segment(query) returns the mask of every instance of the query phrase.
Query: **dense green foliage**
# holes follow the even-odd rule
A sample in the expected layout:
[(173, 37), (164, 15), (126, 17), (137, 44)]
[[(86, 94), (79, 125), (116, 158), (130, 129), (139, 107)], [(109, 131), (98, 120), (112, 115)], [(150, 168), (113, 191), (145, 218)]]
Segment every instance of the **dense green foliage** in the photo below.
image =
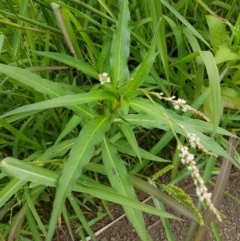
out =
[[(194, 223), (186, 236), (186, 240), (192, 240), (197, 224), (208, 223), (219, 215), (206, 198), (195, 207), (190, 197), (177, 186), (184, 179), (192, 176), (197, 187), (202, 187), (201, 180), (207, 183), (217, 173), (222, 178), (216, 183), (211, 204), (216, 205), (222, 194), (229, 174), (222, 175), (223, 168), (219, 159), (224, 158), (223, 164), (239, 168), (238, 153), (233, 154), (227, 147), (235, 139), (240, 127), (240, 81), (240, 4), (238, 0), (204, 2), (200, 0), (193, 1), (149, 0), (138, 1), (72, 0), (67, 1), (31, 0), (0, 0), (0, 159), (0, 240), (52, 240), (61, 225), (66, 227), (72, 240), (76, 237), (86, 240), (86, 235), (96, 240), (91, 229), (93, 222), (86, 214), (90, 208), (104, 206), (108, 213), (107, 201), (122, 205), (127, 217), (142, 240), (152, 240), (145, 226), (142, 211), (159, 216), (164, 226), (168, 240), (175, 240), (168, 219), (178, 217), (165, 211), (165, 204)], [(137, 189), (154, 197), (155, 208), (137, 201)], [(170, 184), (162, 185), (160, 178), (163, 174), (170, 177)], [(203, 211), (210, 207), (215, 217), (205, 216)], [(206, 231), (200, 227), (196, 240), (200, 240)], [(47, 205), (52, 207), (50, 213), (42, 211)], [(187, 145), (190, 153), (182, 152)], [(195, 159), (185, 163), (187, 157)]]

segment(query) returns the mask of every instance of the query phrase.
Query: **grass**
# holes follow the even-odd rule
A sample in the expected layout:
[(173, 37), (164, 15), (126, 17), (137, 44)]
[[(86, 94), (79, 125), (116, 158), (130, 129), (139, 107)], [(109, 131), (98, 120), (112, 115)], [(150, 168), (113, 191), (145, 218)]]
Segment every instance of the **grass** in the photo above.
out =
[[(52, 240), (57, 234), (56, 230), (62, 225), (66, 226), (72, 241), (76, 235), (84, 241), (88, 235), (96, 241), (91, 226), (92, 222), (84, 215), (90, 204), (100, 208), (97, 200), (108, 201), (122, 205), (126, 216), (142, 240), (153, 240), (145, 227), (142, 211), (160, 216), (169, 240), (174, 240), (174, 233), (169, 226), (168, 218), (178, 219), (177, 215), (165, 212), (165, 206), (169, 206), (192, 222), (192, 226), (186, 234), (186, 240), (193, 240), (194, 234), (199, 234), (195, 240), (201, 240), (206, 230), (197, 224), (209, 223), (219, 217), (213, 205), (218, 204), (229, 175), (221, 175), (215, 187), (212, 202), (206, 198), (195, 207), (189, 195), (177, 187), (180, 181), (192, 175), (198, 188), (202, 187), (200, 182), (208, 183), (213, 176), (221, 158), (226, 160), (219, 173), (230, 163), (239, 168), (238, 153), (232, 154), (227, 147), (237, 136), (239, 129), (239, 54), (239, 1), (210, 1), (208, 5), (201, 1), (145, 1), (85, 1), (64, 1), (13, 0), (0, 2), (0, 77), (0, 95), (1, 99), (0, 114), (0, 146), (1, 150), (0, 195), (0, 238), (11, 240)], [(140, 203), (137, 198), (137, 189), (154, 197), (155, 207)], [(44, 200), (52, 205), (51, 213), (43, 215), (41, 205)], [(163, 188), (159, 180), (160, 175), (167, 175), (171, 177), (170, 183)], [(203, 207), (213, 210), (214, 217), (205, 217)], [(219, 230), (216, 223), (212, 223), (213, 233), (219, 241)], [(190, 152), (180, 152), (187, 146)], [(193, 157), (196, 162), (188, 161)], [(195, 173), (202, 173), (202, 178)]]

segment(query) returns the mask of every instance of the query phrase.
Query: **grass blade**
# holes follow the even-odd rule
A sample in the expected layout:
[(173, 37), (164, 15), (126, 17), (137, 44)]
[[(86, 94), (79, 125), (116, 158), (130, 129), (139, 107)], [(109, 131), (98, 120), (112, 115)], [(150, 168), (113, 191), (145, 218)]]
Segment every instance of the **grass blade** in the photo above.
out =
[(39, 214), (38, 214), (34, 204), (34, 200), (32, 200), (32, 198), (29, 192), (29, 190), (25, 190), (25, 192), (26, 202), (30, 210), (31, 210), (31, 214), (32, 214), (34, 218), (37, 223), (38, 228), (41, 230), (44, 235), (45, 237), (47, 233), (45, 227), (42, 222), (40, 217)]
[[(0, 119), (0, 126), (3, 127), (13, 134), (13, 135), (18, 137), (20, 139), (26, 142), (27, 143), (31, 144), (33, 147), (37, 148), (41, 147), (41, 145), (29, 138), (20, 131), (15, 128), (10, 124), (5, 121), (6, 120)], [(1, 119), (1, 115), (0, 117)]]
[(166, 37), (165, 28), (163, 18), (162, 5), (160, 1), (159, 1), (152, 0), (148, 1), (148, 4), (153, 25), (153, 29), (156, 36), (157, 36), (156, 40), (157, 44), (157, 48), (159, 55), (160, 59), (162, 62), (165, 72), (167, 79), (169, 79), (169, 75), (168, 58), (167, 50)]
[(165, 0), (160, 0), (164, 6), (168, 8), (184, 25), (199, 39), (208, 47), (210, 48), (209, 44), (207, 42), (197, 30), (182, 16), (178, 11)]
[(53, 2), (51, 5), (57, 21), (60, 28), (63, 34), (65, 40), (69, 48), (69, 49), (76, 59), (81, 57), (81, 52), (80, 52), (78, 47), (77, 46), (77, 41), (75, 37), (74, 33), (68, 18), (67, 16), (67, 12), (62, 9), (61, 8), (59, 4)]
[[(168, 240), (173, 241), (175, 240), (173, 233), (170, 226), (169, 220), (165, 218), (161, 218), (162, 223), (164, 227), (165, 233), (166, 231), (166, 235), (168, 239)], [(165, 210), (164, 204), (158, 200), (154, 198), (153, 199), (154, 204), (156, 207), (157, 208), (161, 210)], [(155, 187), (157, 187), (157, 186), (154, 181), (150, 179), (149, 182), (149, 183)]]
[(221, 92), (220, 83), (220, 79), (217, 65), (214, 57), (210, 51), (202, 51), (201, 50), (200, 55), (203, 61), (207, 71), (209, 83), (210, 93), (207, 103), (206, 102), (205, 108), (209, 116), (211, 121), (213, 124), (213, 135), (217, 134), (216, 133), (217, 128), (219, 124), (220, 118), (222, 114)]
[(38, 226), (35, 221), (33, 217), (33, 215), (32, 215), (30, 210), (29, 209), (27, 213), (26, 211), (26, 216), (27, 220), (31, 233), (32, 237), (34, 240), (35, 241), (42, 241), (42, 240), (38, 231)]
[(86, 231), (93, 241), (96, 241), (93, 231), (92, 231), (90, 226), (88, 222), (85, 217), (83, 212), (79, 206), (78, 201), (79, 200), (72, 195), (70, 193), (68, 199), (71, 205), (80, 221), (82, 226), (83, 226), (85, 231)]
[(71, 56), (65, 54), (52, 52), (48, 52), (36, 51), (37, 54), (51, 59), (58, 61), (67, 65), (75, 68), (88, 76), (98, 79), (98, 72), (90, 65), (84, 61), (82, 60), (78, 60)]
[(25, 180), (21, 180), (14, 178), (5, 186), (5, 187), (1, 189), (0, 194), (0, 208), (4, 206), (9, 199), (14, 195), (24, 186), (26, 182)]
[(17, 67), (0, 64), (0, 73), (2, 73), (16, 80), (17, 81), (17, 85), (23, 85), (27, 86), (40, 93), (55, 97), (58, 96), (66, 91), (66, 90), (63, 89), (59, 83), (55, 83), (50, 81), (46, 79), (44, 79), (37, 75), (25, 69), (22, 69)]
[(79, 125), (79, 124), (82, 119), (83, 118), (75, 115), (73, 115), (69, 120), (67, 124), (60, 134), (55, 142), (55, 146), (58, 143), (67, 135), (78, 125)]

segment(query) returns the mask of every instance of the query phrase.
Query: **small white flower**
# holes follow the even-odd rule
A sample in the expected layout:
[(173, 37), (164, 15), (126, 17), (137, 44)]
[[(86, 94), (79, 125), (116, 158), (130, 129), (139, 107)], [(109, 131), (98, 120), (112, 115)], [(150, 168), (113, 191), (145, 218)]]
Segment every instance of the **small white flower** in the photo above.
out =
[(187, 137), (190, 145), (192, 148), (196, 148), (196, 146), (200, 146), (200, 141), (199, 137), (198, 137), (194, 134), (193, 133), (189, 133)]
[(186, 102), (184, 99), (180, 99), (180, 98), (176, 100), (175, 99), (174, 101), (175, 97), (175, 96), (172, 97), (172, 101), (171, 101), (175, 110), (180, 110), (181, 106), (184, 112), (188, 110), (187, 106), (186, 105), (185, 106)]
[(187, 112), (189, 110), (188, 106), (184, 106), (182, 110), (183, 112)]
[(180, 108), (180, 106), (178, 105), (173, 104), (175, 105), (173, 106), (175, 110), (179, 110)]
[(109, 75), (108, 77), (108, 73), (104, 72), (105, 73), (98, 74), (99, 80), (101, 85), (105, 84), (106, 83), (110, 83), (111, 81)]

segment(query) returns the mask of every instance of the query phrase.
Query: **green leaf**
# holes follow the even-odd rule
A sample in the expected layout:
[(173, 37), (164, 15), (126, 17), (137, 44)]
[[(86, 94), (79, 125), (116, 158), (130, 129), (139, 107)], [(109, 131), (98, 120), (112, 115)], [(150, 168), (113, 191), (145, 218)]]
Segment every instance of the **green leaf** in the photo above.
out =
[(0, 65), (0, 73), (2, 73), (16, 80), (17, 82), (29, 87), (33, 89), (37, 92), (44, 94), (46, 94), (52, 97), (56, 97), (60, 95), (65, 92), (65, 91), (62, 86), (58, 83), (51, 82), (50, 80), (44, 79), (37, 75), (25, 69), (22, 69), (17, 67), (1, 64)]
[[(168, 240), (173, 241), (175, 240), (172, 230), (170, 226), (169, 220), (165, 218), (161, 218), (162, 224), (165, 230), (166, 234)], [(160, 210), (165, 210), (164, 204), (160, 201), (154, 198), (153, 199), (154, 205)], [(153, 180), (149, 180), (149, 183), (155, 187), (157, 187), (157, 186)]]
[(46, 52), (36, 51), (37, 54), (58, 61), (67, 65), (75, 68), (88, 76), (98, 79), (98, 72), (90, 65), (82, 60), (78, 60), (71, 56), (65, 54), (52, 52)]
[(199, 39), (208, 47), (210, 47), (206, 40), (202, 37), (202, 36), (182, 15), (172, 6), (165, 0), (160, 0), (162, 4), (166, 7), (174, 14), (176, 18), (180, 20), (192, 33), (194, 35)]
[(126, 139), (129, 144), (136, 155), (138, 158), (140, 162), (141, 160), (141, 156), (137, 141), (134, 133), (131, 127), (126, 124), (118, 124), (119, 127)]
[[(21, 180), (14, 178), (11, 181), (3, 187), (0, 192), (0, 208), (2, 208), (12, 196), (14, 196), (26, 183), (26, 181), (25, 180)], [(0, 165), (1, 167), (1, 163)]]
[(86, 218), (85, 217), (84, 213), (81, 209), (79, 205), (79, 201), (78, 198), (77, 198), (72, 195), (70, 193), (68, 199), (73, 209), (76, 214), (76, 215), (80, 221), (82, 226), (83, 226), (84, 230), (86, 231), (93, 241), (96, 241), (95, 235), (90, 226), (90, 224)]
[[(5, 121), (4, 119), (0, 119), (0, 127), (2, 127), (6, 129), (10, 132), (15, 136), (22, 140), (23, 141), (30, 144), (34, 147), (36, 148), (40, 148), (41, 146), (41, 145), (29, 138), (20, 131), (15, 128), (10, 124)], [(1, 115), (0, 118), (2, 118)]]
[[(115, 142), (114, 145), (118, 152), (122, 153), (123, 154), (135, 157), (137, 157), (135, 152), (133, 151), (131, 147), (127, 141), (123, 141), (119, 140), (120, 141)], [(138, 146), (140, 154), (143, 159), (159, 162), (169, 162), (169, 161), (159, 157), (160, 156), (155, 155), (150, 152), (146, 151), (146, 150), (139, 147)]]
[(213, 136), (216, 132), (217, 128), (219, 124), (220, 118), (222, 114), (221, 92), (220, 85), (220, 78), (218, 70), (215, 59), (211, 52), (209, 51), (201, 51), (200, 54), (207, 71), (209, 83), (210, 93), (208, 100), (208, 101), (205, 106), (206, 108), (207, 106), (207, 111), (210, 119), (213, 124)]
[(229, 47), (228, 47), (225, 45), (221, 45), (217, 50), (215, 55), (216, 63), (219, 64), (225, 62), (232, 61), (236, 60), (235, 61), (240, 59), (240, 54), (238, 53), (232, 52)]
[[(63, 11), (64, 16), (65, 14), (65, 22), (68, 17), (72, 22), (75, 25), (76, 29), (81, 36), (87, 46), (87, 51), (89, 52), (89, 56), (93, 56), (98, 59), (99, 53), (94, 42), (93, 41), (87, 33), (78, 18), (76, 18), (72, 12), (64, 8)], [(79, 49), (82, 45), (80, 46), (77, 40), (75, 44), (74, 42), (74, 48), (77, 49), (75, 48)], [(72, 33), (75, 34), (76, 36), (76, 33)], [(83, 50), (78, 50), (81, 51)], [(78, 55), (80, 56), (82, 55)], [(81, 57), (77, 57), (79, 58)]]
[(127, 85), (126, 89), (124, 93), (128, 94), (127, 93), (136, 91), (139, 86), (141, 86), (141, 85), (147, 77), (151, 70), (154, 60), (156, 56), (155, 52), (156, 44), (156, 40), (158, 35), (156, 34), (153, 39), (151, 46), (148, 51), (144, 58), (140, 64), (134, 71), (131, 75)]
[(207, 15), (206, 18), (209, 29), (210, 39), (212, 45), (215, 53), (220, 47), (221, 46), (226, 45), (224, 46), (231, 47), (229, 46), (230, 42), (230, 38), (227, 31), (226, 32), (225, 24), (223, 21), (216, 17), (211, 15)]
[(49, 160), (54, 158), (57, 157), (65, 156), (66, 154), (71, 148), (75, 142), (75, 138), (71, 139), (69, 139), (65, 141), (58, 143), (56, 143), (52, 146), (47, 149), (42, 155), (38, 156), (38, 160), (43, 161)]
[(102, 117), (97, 117), (90, 121), (81, 131), (75, 143), (72, 148), (68, 159), (64, 167), (61, 175), (58, 182), (56, 194), (54, 202), (53, 209), (50, 221), (48, 233), (47, 240), (51, 241), (56, 226), (57, 220), (63, 207), (65, 200), (67, 196), (72, 190), (73, 186), (79, 177), (81, 176), (83, 167), (90, 161), (94, 153), (95, 146), (101, 142), (105, 133), (110, 127), (110, 119), (107, 115)]
[(232, 88), (222, 87), (221, 89), (222, 99), (223, 107), (227, 108), (236, 109), (240, 110), (240, 94), (233, 89)]
[[(88, 194), (101, 199), (105, 199), (105, 200), (134, 208), (147, 212), (151, 214), (158, 215), (168, 218), (177, 218), (177, 217), (168, 213), (156, 210), (150, 206), (128, 198), (118, 194), (110, 188), (89, 179), (82, 175), (80, 182), (74, 183), (72, 190), (76, 192)], [(39, 184), (40, 185), (56, 187), (60, 174), (54, 171), (51, 171), (41, 167), (15, 159), (16, 158), (7, 157), (1, 161), (1, 170), (8, 175), (16, 178), (26, 182), (27, 181)]]
[[(42, 94), (47, 95), (51, 97), (58, 97), (65, 94), (68, 90), (69, 86), (61, 83), (58, 83), (52, 82), (37, 75), (25, 69), (17, 68), (17, 67), (0, 64), (0, 73), (7, 75), (12, 78), (15, 79), (14, 83), (20, 86), (23, 85), (31, 88), (35, 91)], [(85, 106), (81, 106), (75, 105), (70, 108), (75, 111), (78, 114), (80, 114), (86, 117), (91, 119), (94, 115), (93, 113), (93, 109), (89, 110), (90, 109)], [(19, 115), (19, 119), (23, 118)], [(8, 78), (8, 80), (12, 81), (12, 80)]]
[(55, 142), (55, 146), (58, 143), (67, 135), (78, 125), (79, 125), (79, 124), (82, 119), (83, 118), (75, 115), (73, 115), (69, 120), (67, 124), (60, 134)]
[[(131, 198), (129, 199), (137, 200), (137, 198), (133, 187), (128, 178), (128, 173), (124, 164), (116, 150), (114, 146), (105, 138), (102, 145), (102, 152), (104, 164), (108, 177), (112, 186), (116, 191), (118, 193), (122, 195)], [(152, 240), (148, 232), (147, 232), (143, 217), (141, 212), (135, 209), (124, 206), (125, 213), (129, 220), (136, 230), (142, 240)]]
[(55, 172), (51, 171), (47, 169), (41, 168), (35, 165), (27, 163), (11, 157), (7, 157), (1, 161), (1, 165), (0, 166), (2, 171), (8, 175), (11, 176), (15, 177), (21, 180), (22, 181), (30, 181), (37, 184), (42, 184), (46, 186), (56, 186), (56, 181), (59, 175)]
[(2, 34), (0, 34), (0, 54), (2, 51), (2, 49), (4, 41), (4, 35)]
[(32, 215), (33, 215), (35, 220), (37, 223), (38, 228), (41, 230), (44, 235), (45, 237), (47, 233), (46, 230), (46, 229), (35, 207), (34, 199), (33, 201), (29, 192), (29, 190), (25, 190), (25, 194), (26, 202), (28, 206), (31, 211)]
[(164, 68), (167, 79), (169, 79), (169, 75), (168, 58), (169, 60), (166, 40), (166, 35), (164, 21), (162, 9), (162, 5), (160, 1), (150, 0), (148, 1), (148, 5), (153, 26), (153, 33), (154, 31), (156, 37), (157, 49), (159, 56)]
[(101, 90), (96, 90), (98, 91), (94, 91), (86, 93), (70, 95), (67, 95), (36, 103), (23, 106), (20, 107), (14, 110), (8, 112), (1, 116), (0, 115), (1, 118), (5, 118), (5, 117), (22, 113), (28, 112), (32, 113), (32, 111), (39, 111), (51, 108), (62, 107), (70, 107), (80, 105), (86, 103), (95, 102), (97, 101), (107, 99), (112, 100), (116, 99), (112, 92)]
[(129, 24), (130, 16), (128, 5), (128, 0), (122, 0), (117, 2), (119, 2), (119, 14), (118, 19), (116, 25), (116, 31), (114, 32), (111, 49), (110, 65), (111, 67), (111, 79), (114, 87), (115, 86), (120, 86), (125, 82), (127, 81), (129, 72), (128, 67), (128, 60), (130, 48), (130, 32), (128, 24)]

